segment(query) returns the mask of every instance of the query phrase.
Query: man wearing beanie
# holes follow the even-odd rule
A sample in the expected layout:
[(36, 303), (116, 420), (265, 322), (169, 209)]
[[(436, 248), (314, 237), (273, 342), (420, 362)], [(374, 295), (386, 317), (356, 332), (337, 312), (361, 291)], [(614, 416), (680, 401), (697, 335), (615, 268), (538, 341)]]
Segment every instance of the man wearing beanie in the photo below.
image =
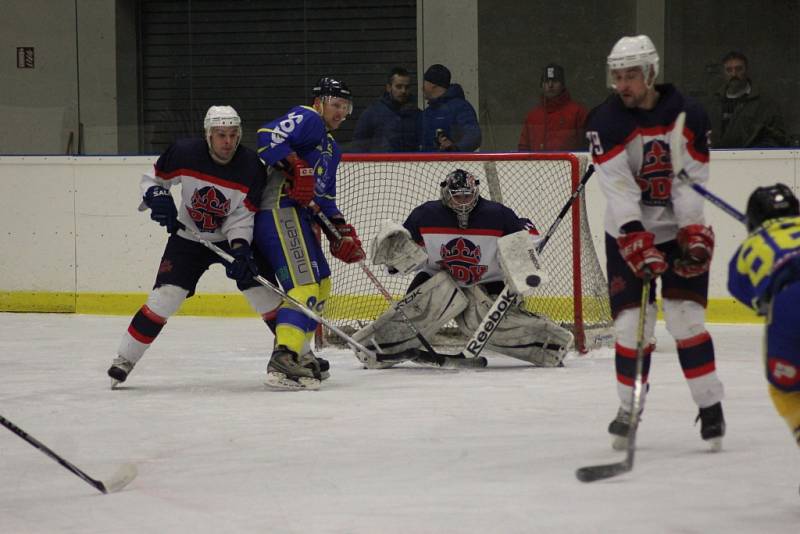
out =
[(423, 114), (422, 135), (422, 151), (448, 151), (469, 152), (477, 150), (481, 143), (481, 133), (475, 110), (470, 103), (466, 101), (462, 87), (458, 84), (451, 84), (451, 74), (448, 68), (440, 64), (433, 64), (424, 72), (423, 93), (428, 105)]
[(524, 122), (518, 145), (518, 151), (561, 151), (584, 150), (588, 147), (584, 137), (584, 125), (587, 114), (586, 108), (572, 100), (566, 87), (563, 67), (551, 62), (543, 70), (540, 81), (542, 91), (539, 105), (531, 109)]

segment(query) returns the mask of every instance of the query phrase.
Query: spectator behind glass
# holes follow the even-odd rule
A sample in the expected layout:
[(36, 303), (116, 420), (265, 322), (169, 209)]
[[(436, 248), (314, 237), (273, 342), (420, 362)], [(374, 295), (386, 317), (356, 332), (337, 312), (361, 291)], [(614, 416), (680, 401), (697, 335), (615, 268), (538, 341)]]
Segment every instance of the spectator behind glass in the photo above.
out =
[(469, 152), (477, 150), (481, 143), (481, 132), (473, 105), (466, 101), (462, 87), (458, 84), (450, 84), (451, 72), (442, 64), (433, 64), (424, 73), (423, 94), (428, 104), (423, 113), (422, 136), (422, 151), (452, 151)]
[(584, 150), (588, 147), (583, 134), (588, 109), (573, 100), (565, 86), (564, 69), (559, 65), (551, 63), (544, 68), (540, 80), (542, 92), (540, 98), (540, 104), (532, 108), (527, 115), (521, 131), (518, 147), (518, 151), (561, 151)]
[(419, 133), (420, 109), (415, 105), (410, 91), (411, 79), (409, 72), (401, 67), (394, 67), (389, 74), (383, 96), (367, 108), (361, 115), (356, 126), (350, 151), (359, 152), (401, 152), (418, 151), (420, 146)]
[(716, 94), (710, 109), (712, 123), (712, 148), (774, 147), (787, 146), (791, 144), (783, 126), (783, 119), (777, 103), (761, 93), (748, 75), (748, 61), (745, 55), (735, 50), (725, 55), (722, 61), (725, 83)]

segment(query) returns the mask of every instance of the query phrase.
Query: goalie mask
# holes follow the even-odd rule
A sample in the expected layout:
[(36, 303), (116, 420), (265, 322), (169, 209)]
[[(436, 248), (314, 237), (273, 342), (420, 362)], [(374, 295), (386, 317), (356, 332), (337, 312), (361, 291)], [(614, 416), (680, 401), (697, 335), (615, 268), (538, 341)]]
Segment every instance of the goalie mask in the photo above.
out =
[(457, 169), (447, 175), (446, 179), (440, 184), (441, 188), (441, 198), (444, 205), (455, 212), (457, 216), (460, 228), (467, 228), (470, 213), (477, 203), (479, 198), (479, 180), (471, 173), (462, 169)]
[(223, 154), (219, 154), (212, 141), (212, 137), (213, 129), (233, 127), (237, 129), (237, 139), (231, 154), (227, 161), (237, 149), (242, 136), (241, 120), (234, 107), (222, 105), (224, 106), (210, 106), (204, 118), (204, 126), (205, 136), (211, 155), (223, 163), (227, 162)]
[(784, 184), (780, 183), (771, 186), (759, 187), (751, 194), (748, 200), (746, 214), (747, 229), (751, 232), (760, 226), (766, 220), (780, 217), (800, 215), (800, 204), (790, 188)]

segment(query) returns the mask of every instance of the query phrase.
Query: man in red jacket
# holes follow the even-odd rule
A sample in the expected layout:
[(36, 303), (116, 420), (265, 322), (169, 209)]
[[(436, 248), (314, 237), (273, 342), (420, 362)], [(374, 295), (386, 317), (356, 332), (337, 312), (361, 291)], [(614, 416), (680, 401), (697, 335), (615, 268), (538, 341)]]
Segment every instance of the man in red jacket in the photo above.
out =
[(518, 151), (562, 151), (585, 150), (588, 145), (584, 138), (584, 125), (587, 114), (586, 108), (572, 100), (565, 86), (564, 69), (559, 65), (551, 63), (544, 68), (541, 79), (542, 92), (540, 105), (534, 107), (527, 115), (521, 133), (518, 146)]

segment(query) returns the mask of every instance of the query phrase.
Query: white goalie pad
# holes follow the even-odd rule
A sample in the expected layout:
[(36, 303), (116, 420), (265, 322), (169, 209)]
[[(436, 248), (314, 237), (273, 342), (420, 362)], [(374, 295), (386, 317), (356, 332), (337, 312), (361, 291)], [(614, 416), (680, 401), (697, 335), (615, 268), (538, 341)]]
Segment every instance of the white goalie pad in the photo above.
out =
[(427, 253), (412, 240), (409, 231), (401, 225), (389, 220), (385, 220), (379, 233), (374, 239), (372, 245), (372, 261), (374, 265), (386, 265), (390, 271), (397, 271), (397, 274), (408, 274), (414, 271), (427, 260)]
[[(514, 306), (507, 313), (504, 319), (497, 324), (486, 348), (507, 356), (522, 360), (541, 367), (556, 367), (561, 363), (574, 341), (572, 333), (545, 317), (536, 315), (522, 309), (518, 306)], [(459, 328), (466, 336), (471, 336), (478, 327), (483, 317), (494, 302), (479, 285), (462, 289), (469, 302), (467, 309), (456, 319)]]
[(535, 236), (524, 230), (501, 237), (498, 241), (498, 256), (501, 267), (504, 272), (506, 284), (510, 286), (514, 293), (525, 296), (530, 295), (536, 287), (548, 281), (548, 275), (542, 268), (536, 248), (536, 244), (539, 240), (538, 236)]
[(424, 337), (430, 337), (449, 321), (462, 312), (467, 306), (467, 300), (462, 291), (447, 273), (442, 271), (416, 288), (395, 304), (375, 321), (352, 335), (354, 339), (370, 348), (374, 348), (385, 354), (395, 354), (422, 345), (397, 308), (401, 306), (406, 315)]

